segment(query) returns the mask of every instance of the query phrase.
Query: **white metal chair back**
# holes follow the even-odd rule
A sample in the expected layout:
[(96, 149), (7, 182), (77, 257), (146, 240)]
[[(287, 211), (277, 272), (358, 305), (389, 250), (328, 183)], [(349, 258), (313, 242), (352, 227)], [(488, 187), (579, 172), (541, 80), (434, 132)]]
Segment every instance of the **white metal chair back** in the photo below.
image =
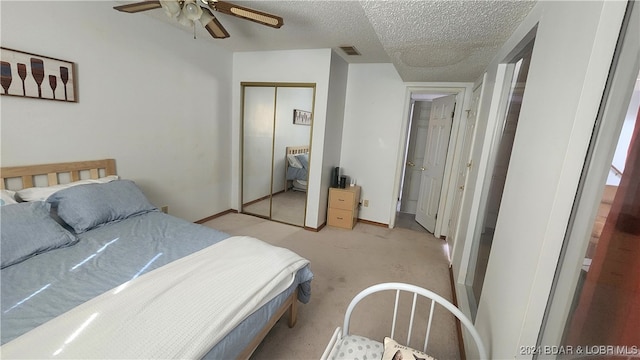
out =
[(431, 300), (430, 305), (430, 311), (427, 323), (427, 327), (423, 350), (421, 351), (426, 352), (436, 303), (440, 304), (455, 316), (466, 327), (476, 344), (480, 359), (487, 359), (487, 353), (481, 338), (473, 324), (457, 307), (441, 296), (429, 290), (413, 285), (402, 283), (381, 283), (365, 289), (355, 296), (346, 310), (343, 327), (343, 336), (349, 335), (349, 325), (352, 312), (358, 303), (367, 296), (379, 292), (391, 290), (396, 291), (395, 301), (391, 333), (391, 338), (394, 339), (400, 294), (401, 291), (413, 293), (413, 298), (407, 339), (406, 344), (410, 343), (415, 313), (416, 305), (418, 294)]

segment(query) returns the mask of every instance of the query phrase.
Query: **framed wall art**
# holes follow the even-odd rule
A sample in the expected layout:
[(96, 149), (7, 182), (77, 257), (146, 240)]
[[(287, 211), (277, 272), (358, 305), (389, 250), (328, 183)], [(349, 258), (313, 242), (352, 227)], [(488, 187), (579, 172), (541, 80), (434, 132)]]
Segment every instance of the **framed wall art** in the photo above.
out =
[(304, 125), (311, 125), (311, 122), (312, 116), (311, 112), (295, 109), (292, 111), (294, 112), (293, 117), (293, 124)]
[(0, 47), (0, 77), (2, 89), (1, 95), (26, 97), (71, 102), (77, 102), (77, 92), (75, 66), (72, 62)]

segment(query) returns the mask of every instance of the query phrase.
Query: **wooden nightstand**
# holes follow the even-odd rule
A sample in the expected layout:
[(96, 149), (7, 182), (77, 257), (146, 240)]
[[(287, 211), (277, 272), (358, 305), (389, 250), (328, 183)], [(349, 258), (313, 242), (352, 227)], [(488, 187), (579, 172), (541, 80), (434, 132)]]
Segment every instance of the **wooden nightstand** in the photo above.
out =
[(352, 229), (357, 221), (360, 196), (360, 186), (349, 186), (343, 189), (341, 188), (329, 188), (329, 203), (327, 225), (347, 229)]

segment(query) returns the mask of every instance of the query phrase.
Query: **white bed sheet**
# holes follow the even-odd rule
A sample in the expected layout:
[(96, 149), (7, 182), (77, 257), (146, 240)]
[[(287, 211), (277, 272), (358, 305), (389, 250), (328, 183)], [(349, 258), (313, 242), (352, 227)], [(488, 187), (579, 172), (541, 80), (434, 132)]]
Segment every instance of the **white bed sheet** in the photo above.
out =
[[(233, 237), (155, 270), (120, 286), (54, 319), (2, 346), (2, 355), (6, 358), (44, 358), (53, 356), (67, 358), (201, 358), (218, 341), (255, 310), (292, 284), (296, 271), (309, 264), (307, 260), (286, 249), (275, 247), (250, 237)], [(233, 266), (233, 276), (210, 276), (216, 274), (223, 275)], [(218, 261), (209, 261), (213, 255)], [(240, 281), (244, 286), (235, 286)], [(150, 328), (158, 331), (149, 332)]]

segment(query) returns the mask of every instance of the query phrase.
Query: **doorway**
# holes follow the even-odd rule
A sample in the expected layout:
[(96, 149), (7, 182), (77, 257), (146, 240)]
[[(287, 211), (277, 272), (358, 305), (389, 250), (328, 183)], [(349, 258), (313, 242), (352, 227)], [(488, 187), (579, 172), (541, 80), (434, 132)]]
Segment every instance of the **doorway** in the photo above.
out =
[(423, 163), (428, 133), (427, 134), (433, 99), (444, 95), (438, 94), (412, 94), (411, 99), (411, 109), (409, 119), (407, 138), (408, 140), (405, 149), (402, 173), (402, 181), (400, 187), (400, 195), (398, 199), (396, 218), (396, 226), (423, 232), (428, 231), (415, 220), (420, 190), (421, 176), (421, 171), (419, 170)]
[(423, 232), (428, 232), (433, 233), (433, 229), (430, 231), (416, 220), (416, 216), (421, 188), (422, 176), (421, 168), (423, 168), (425, 159), (425, 153), (427, 146), (429, 123), (431, 115), (431, 110), (434, 99), (445, 96), (447, 94), (416, 94), (411, 94), (411, 109), (408, 121), (407, 140), (404, 157), (402, 179), (397, 207), (396, 220), (396, 225), (402, 228), (406, 228)]
[[(452, 196), (447, 195), (452, 190), (449, 185), (452, 181), (454, 163), (458, 150), (456, 145), (463, 111), (463, 104), (466, 103), (472, 84), (465, 84), (461, 87), (412, 87), (407, 89), (407, 102), (405, 108), (404, 135), (398, 160), (395, 194), (389, 227), (393, 228), (394, 226), (432, 233), (436, 237), (445, 237), (450, 210)], [(420, 187), (424, 165), (424, 156), (427, 144), (429, 121), (434, 99), (446, 97), (450, 95), (455, 96), (455, 110), (451, 129), (445, 140), (445, 152), (444, 171), (441, 183), (442, 187), (436, 194), (436, 208), (437, 218), (435, 222), (435, 227), (428, 231), (414, 219), (420, 198)]]
[(420, 185), (415, 220), (430, 232), (434, 234), (438, 215), (440, 209), (441, 193), (444, 183), (445, 164), (448, 154), (451, 131), (453, 124), (453, 118), (455, 113), (456, 95), (447, 95), (433, 100), (428, 124), (426, 145), (422, 165), (419, 169), (421, 173)]
[(501, 108), (503, 112), (496, 128), (496, 136), (494, 141), (484, 189), (482, 191), (483, 199), (476, 226), (474, 231), (470, 264), (465, 282), (473, 296), (472, 301), (476, 309), (480, 299), (491, 249), (507, 175), (523, 99), (534, 42), (532, 39), (523, 49), (511, 59), (502, 65), (507, 78), (503, 85), (503, 98)]

